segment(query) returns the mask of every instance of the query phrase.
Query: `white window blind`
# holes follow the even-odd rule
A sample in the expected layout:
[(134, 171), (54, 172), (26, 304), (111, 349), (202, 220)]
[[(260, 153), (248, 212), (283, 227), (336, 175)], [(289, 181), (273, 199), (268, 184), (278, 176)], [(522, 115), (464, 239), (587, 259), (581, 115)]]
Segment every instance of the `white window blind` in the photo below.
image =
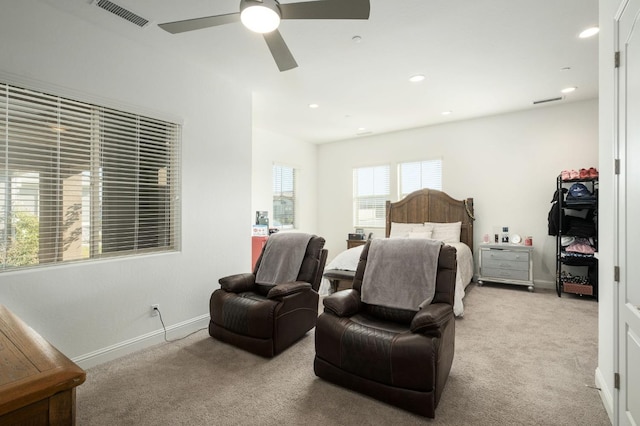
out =
[(178, 249), (180, 232), (179, 179), (179, 151), (180, 127), (176, 124), (37, 92), (0, 83), (0, 271), (112, 256)]
[(354, 198), (353, 221), (355, 227), (385, 227), (386, 205), (386, 201), (390, 199), (390, 167), (387, 165), (381, 166), (358, 168), (353, 170), (353, 194)]
[(439, 159), (414, 162), (410, 162), (400, 163), (398, 167), (399, 171), (399, 179), (400, 187), (399, 191), (401, 199), (412, 192), (421, 189), (426, 188), (442, 190), (442, 160)]
[(294, 228), (296, 219), (295, 215), (296, 209), (295, 191), (296, 181), (296, 172), (293, 167), (278, 165), (273, 165), (273, 226), (280, 228)]

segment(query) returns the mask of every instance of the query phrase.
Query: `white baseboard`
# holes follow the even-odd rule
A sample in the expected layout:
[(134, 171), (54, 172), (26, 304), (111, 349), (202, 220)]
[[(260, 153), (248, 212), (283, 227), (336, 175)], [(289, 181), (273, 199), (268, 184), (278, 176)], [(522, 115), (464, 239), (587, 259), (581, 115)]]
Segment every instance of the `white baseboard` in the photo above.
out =
[(613, 425), (614, 423), (614, 407), (613, 396), (605, 381), (600, 368), (596, 368), (595, 373), (595, 384), (600, 390), (600, 395), (604, 406), (610, 420)]
[[(118, 358), (145, 348), (164, 342), (164, 329), (159, 329), (154, 331), (107, 347), (73, 358), (72, 361), (79, 365), (81, 368), (86, 369)], [(166, 328), (167, 336), (168, 340), (179, 338), (208, 326), (210, 318), (209, 314), (205, 314), (170, 326)]]

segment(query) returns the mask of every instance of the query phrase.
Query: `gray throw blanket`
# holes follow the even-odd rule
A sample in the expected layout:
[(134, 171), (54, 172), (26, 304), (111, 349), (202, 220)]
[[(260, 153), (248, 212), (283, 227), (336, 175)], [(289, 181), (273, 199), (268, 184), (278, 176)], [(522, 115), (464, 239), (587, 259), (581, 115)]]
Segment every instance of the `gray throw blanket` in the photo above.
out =
[(312, 236), (311, 234), (292, 232), (283, 232), (273, 234), (268, 238), (260, 265), (256, 275), (256, 283), (263, 284), (274, 284), (292, 282), (296, 280), (306, 251), (307, 246)]
[(435, 286), (439, 254), (443, 243), (439, 241), (424, 239), (415, 239), (395, 238), (387, 239), (372, 240), (370, 246), (361, 289), (361, 299), (364, 303), (408, 310), (417, 311), (423, 306), (429, 304), (435, 295)]

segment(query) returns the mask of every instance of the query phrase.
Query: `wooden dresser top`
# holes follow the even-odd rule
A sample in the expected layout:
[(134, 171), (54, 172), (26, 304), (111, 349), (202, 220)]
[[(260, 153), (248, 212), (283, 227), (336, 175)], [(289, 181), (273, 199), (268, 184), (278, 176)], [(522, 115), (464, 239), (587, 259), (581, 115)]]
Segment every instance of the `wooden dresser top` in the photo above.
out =
[(17, 408), (53, 395), (59, 392), (70, 389), (83, 383), (86, 378), (86, 373), (4, 306), (0, 304), (0, 416)]

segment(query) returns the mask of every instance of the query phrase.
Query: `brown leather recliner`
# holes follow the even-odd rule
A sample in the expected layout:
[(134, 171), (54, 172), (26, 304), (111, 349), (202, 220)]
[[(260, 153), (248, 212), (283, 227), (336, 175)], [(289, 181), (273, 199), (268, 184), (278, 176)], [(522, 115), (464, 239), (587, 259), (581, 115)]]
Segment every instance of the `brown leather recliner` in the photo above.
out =
[(265, 357), (273, 357), (297, 341), (316, 325), (318, 314), (319, 288), (328, 251), (324, 249), (325, 239), (314, 235), (309, 240), (296, 281), (272, 285), (261, 285), (256, 283), (255, 279), (265, 253), (266, 245), (257, 261), (253, 272), (224, 277), (219, 280), (221, 287), (213, 292), (210, 299), (210, 316), (209, 333), (212, 337)]
[(433, 418), (450, 371), (454, 356), (455, 324), (453, 309), (456, 274), (456, 249), (446, 245), (441, 248), (438, 262), (435, 294), (431, 303), (417, 312), (367, 304), (361, 301), (360, 294), (370, 243), (366, 244), (362, 252), (353, 283), (353, 289), (342, 290), (323, 299), (324, 311), (318, 319), (315, 332), (316, 355), (314, 362), (314, 370), (316, 375), (329, 381), (415, 413)]

